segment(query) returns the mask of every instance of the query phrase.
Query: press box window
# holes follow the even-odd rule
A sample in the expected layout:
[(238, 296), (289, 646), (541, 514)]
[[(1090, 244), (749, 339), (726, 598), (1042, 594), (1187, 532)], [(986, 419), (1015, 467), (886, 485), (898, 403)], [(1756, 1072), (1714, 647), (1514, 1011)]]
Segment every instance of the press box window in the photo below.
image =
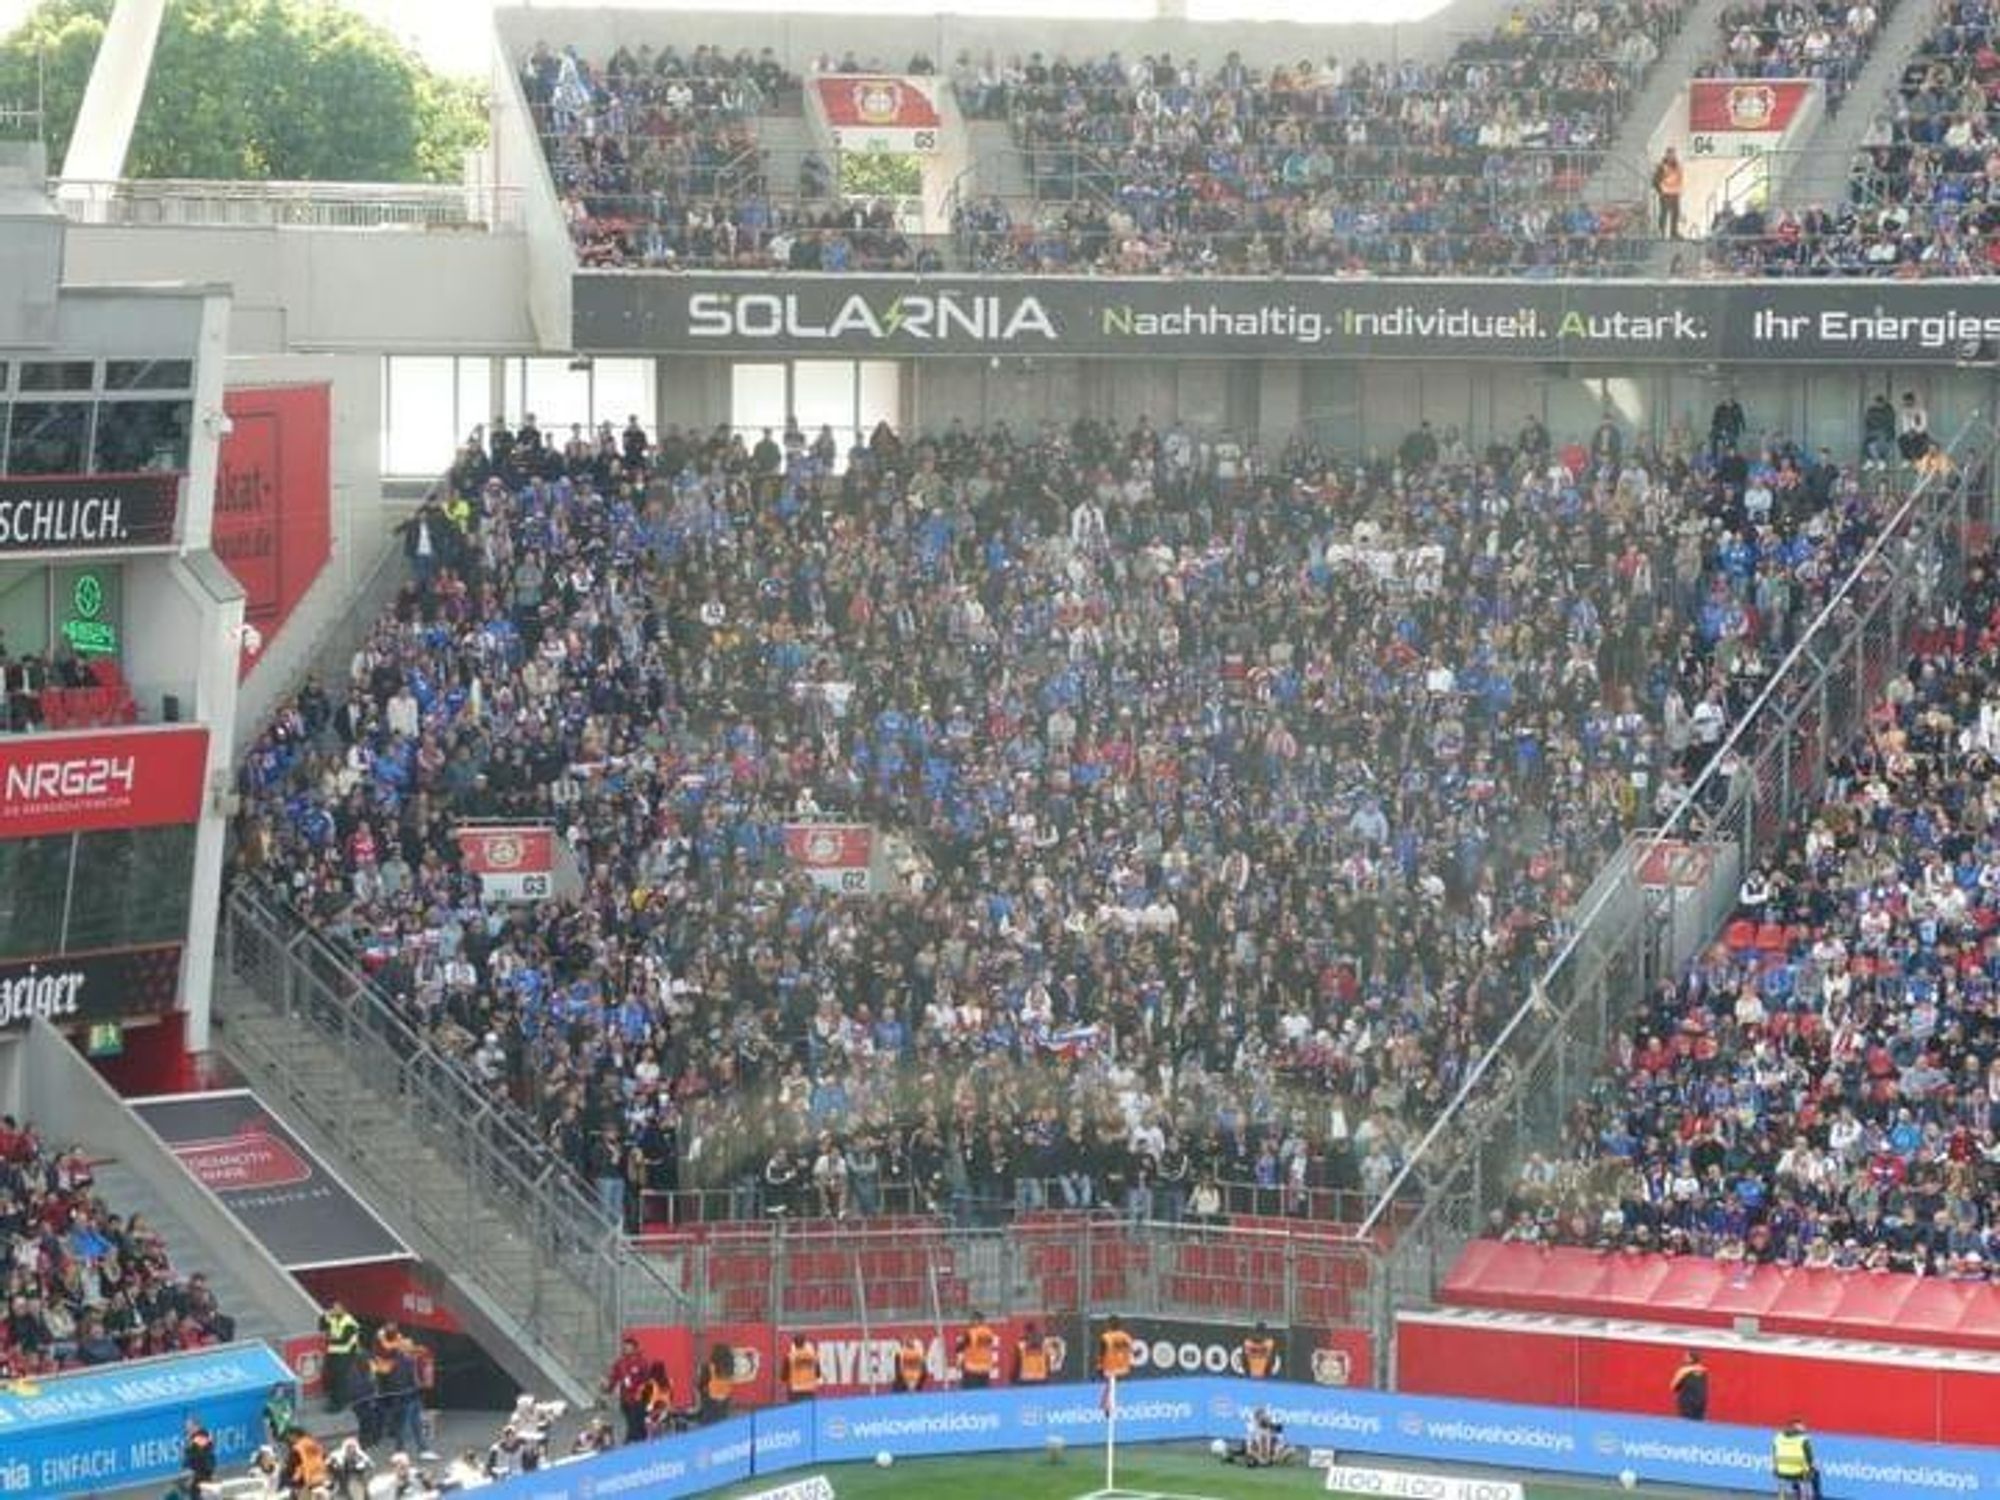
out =
[(158, 391), (181, 392), (191, 391), (193, 386), (193, 362), (182, 359), (132, 360), (114, 360), (106, 362), (104, 389), (109, 392), (130, 391)]
[(5, 472), (12, 476), (82, 473), (89, 450), (91, 404), (87, 401), (19, 401), (14, 404), (9, 422)]
[(107, 474), (147, 472), (179, 472), (187, 467), (192, 406), (190, 401), (118, 400), (99, 403), (96, 416), (94, 473)]
[(184, 937), (192, 877), (195, 833), (193, 824), (159, 828), (105, 831), (0, 842), (0, 959), (11, 960), (178, 942)]
[(19, 389), (23, 392), (88, 393), (93, 387), (93, 365), (90, 360), (78, 361), (29, 361), (21, 364)]

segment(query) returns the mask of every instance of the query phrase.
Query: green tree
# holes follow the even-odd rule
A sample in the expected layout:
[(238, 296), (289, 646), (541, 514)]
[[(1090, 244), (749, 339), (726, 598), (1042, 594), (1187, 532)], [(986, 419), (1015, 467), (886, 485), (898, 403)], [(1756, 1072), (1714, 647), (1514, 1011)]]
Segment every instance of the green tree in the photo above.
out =
[(840, 193), (850, 198), (914, 197), (922, 193), (922, 161), (917, 155), (882, 151), (849, 151), (841, 153), (839, 160)]
[[(170, 0), (126, 165), (133, 177), (387, 181), (456, 180), (462, 151), (485, 139), (484, 89), (472, 81), (437, 76), (385, 29), (327, 0)], [(0, 47), (0, 102), (26, 104), (42, 97), (52, 166), (60, 166), (113, 0), (44, 0)]]

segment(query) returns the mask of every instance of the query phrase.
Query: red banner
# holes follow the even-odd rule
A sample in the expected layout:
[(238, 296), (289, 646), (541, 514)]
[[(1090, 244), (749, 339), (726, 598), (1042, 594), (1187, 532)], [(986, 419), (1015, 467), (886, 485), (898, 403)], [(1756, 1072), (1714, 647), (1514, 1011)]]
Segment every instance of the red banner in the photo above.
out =
[(1815, 86), (1807, 80), (1721, 80), (1698, 80), (1689, 85), (1689, 132), (1694, 133), (1756, 133), (1781, 134), (1792, 122)]
[(869, 825), (793, 824), (785, 827), (785, 846), (788, 857), (800, 865), (817, 886), (835, 890), (866, 893), (871, 887), (871, 866), (874, 847), (874, 831)]
[(297, 1377), (302, 1394), (318, 1395), (324, 1392), (324, 1364), (327, 1341), (324, 1333), (309, 1333), (284, 1340), (280, 1353), (284, 1361)]
[(521, 825), (513, 826), (460, 827), (455, 831), (464, 868), (480, 877), (482, 896), (488, 901), (540, 901), (552, 895), (556, 853), (555, 832), (549, 825)]
[(9, 738), (0, 741), (0, 840), (96, 831), (190, 824), (200, 819), (209, 733), (200, 727)]
[(2000, 1371), (1955, 1368), (1959, 1361), (1902, 1350), (1880, 1353), (1859, 1346), (1758, 1335), (1754, 1344), (1711, 1332), (1704, 1337), (1667, 1329), (1644, 1330), (1625, 1324), (1615, 1335), (1602, 1324), (1557, 1319), (1479, 1323), (1421, 1314), (1399, 1314), (1396, 1339), (1397, 1388), (1406, 1392), (1668, 1416), (1676, 1414), (1670, 1381), (1690, 1345), (1699, 1349), (1710, 1372), (1709, 1420), (1774, 1427), (1805, 1410), (1818, 1428), (1889, 1438), (1986, 1445), (2000, 1442)]
[(428, 1264), (415, 1261), (390, 1261), (299, 1272), (297, 1280), (323, 1305), (337, 1299), (354, 1315), (370, 1323), (393, 1321), (405, 1328), (440, 1334), (461, 1334), (465, 1328), (444, 1303), (440, 1273)]
[(554, 832), (549, 826), (493, 828), (462, 827), (456, 831), (466, 871), (484, 876), (535, 873), (548, 874), (554, 867)]
[(936, 130), (941, 122), (935, 104), (923, 85), (912, 79), (889, 76), (828, 75), (813, 80), (830, 123), (836, 128), (871, 130)]
[[(220, 445), (219, 474), (213, 521), (213, 549), (246, 590), (245, 620), (259, 632), (267, 650), (330, 558), (330, 389), (323, 384), (301, 386), (261, 387), (225, 392), (224, 407), (232, 428)], [(244, 651), (239, 671), (246, 676), (262, 653)]]

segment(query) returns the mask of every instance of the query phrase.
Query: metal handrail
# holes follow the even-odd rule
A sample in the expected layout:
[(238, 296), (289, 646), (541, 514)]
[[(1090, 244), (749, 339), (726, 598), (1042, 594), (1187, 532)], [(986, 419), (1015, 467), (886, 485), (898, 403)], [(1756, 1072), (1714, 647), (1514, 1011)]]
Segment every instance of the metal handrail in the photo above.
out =
[(103, 179), (55, 178), (48, 183), (51, 196), (70, 221), (86, 225), (130, 225), (357, 228), (520, 228), (523, 218), (519, 188), (455, 183), (354, 183), (188, 179)]
[[(337, 1043), (360, 1091), (389, 1105), (464, 1175), (464, 1205), (419, 1193), (370, 1148), (345, 1101), (298, 1088), (292, 1102), (330, 1135), (370, 1182), (392, 1196), (444, 1250), (452, 1268), (482, 1285), (547, 1352), (579, 1381), (592, 1382), (628, 1322), (684, 1318), (689, 1302), (658, 1265), (630, 1247), (621, 1223), (603, 1208), (515, 1110), (494, 1107), (460, 1063), (409, 1024), (384, 992), (339, 947), (273, 894), (245, 881), (230, 893), (224, 910), (225, 957), (232, 971), (271, 1009)], [(496, 1208), (527, 1242), (486, 1236), (478, 1224), (477, 1207)], [(288, 1058), (268, 1058), (281, 1075)], [(564, 1297), (550, 1281), (571, 1289)]]
[[(1712, 840), (1715, 829), (1741, 816), (1740, 836), (1746, 857), (1757, 851), (1757, 819), (1748, 815), (1754, 796), (1755, 778), (1739, 778), (1731, 768), (1750, 763), (1774, 742), (1766, 731), (1782, 731), (1797, 688), (1823, 683), (1827, 669), (1850, 644), (1848, 612), (1857, 604), (1865, 580), (1879, 581), (1886, 567), (1900, 580), (1899, 561), (1890, 554), (1918, 533), (1934, 501), (1956, 495), (1973, 477), (1962, 461), (1975, 452), (1990, 461), (1997, 433), (1991, 423), (1975, 414), (1947, 447), (1954, 466), (1945, 483), (1931, 475), (1919, 482), (1856, 562), (1727, 736), (1667, 821), (1641, 844), (1640, 860), (1671, 842)], [(1548, 997), (1563, 994), (1568, 976), (1590, 951), (1610, 946), (1600, 928), (1620, 892), (1619, 883), (1607, 882), (1589, 907), (1576, 916), (1570, 934), (1391, 1181), (1360, 1227), (1364, 1236), (1386, 1229), (1399, 1201), (1418, 1183), (1426, 1188), (1412, 1227), (1419, 1230), (1445, 1211), (1463, 1187), (1457, 1181), (1464, 1163), (1477, 1157), (1494, 1132), (1503, 1101), (1489, 1096), (1519, 1088), (1531, 1072), (1523, 1067), (1511, 1079), (1495, 1076), (1511, 1042), (1540, 1025), (1546, 1050), (1570, 1021), (1570, 1012), (1552, 1013)], [(1712, 799), (1721, 805), (1714, 814), (1703, 811)], [(1882, 601), (1879, 595), (1868, 610), (1871, 617)]]

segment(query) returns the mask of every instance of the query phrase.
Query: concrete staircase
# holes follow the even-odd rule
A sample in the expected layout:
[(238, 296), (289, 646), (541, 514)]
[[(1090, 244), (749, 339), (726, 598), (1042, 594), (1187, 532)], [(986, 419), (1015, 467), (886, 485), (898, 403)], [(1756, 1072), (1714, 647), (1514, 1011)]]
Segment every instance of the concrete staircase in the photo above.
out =
[(459, 1112), (441, 1062), (427, 1052), (394, 1054), (354, 1000), (302, 999), (300, 986), (245, 983), (241, 933), (231, 935), (239, 962), (218, 973), (216, 1041), (220, 1050), (419, 1254), (446, 1272), (450, 1309), (524, 1389), (590, 1400), (626, 1323), (679, 1321), (685, 1308), (658, 1274), (628, 1247), (607, 1248), (602, 1221), (552, 1162), (524, 1161), (518, 1137), (490, 1106), (482, 1118)]
[(1720, 22), (1728, 0), (1697, 0), (1677, 34), (1668, 41), (1629, 108), (1605, 156), (1585, 188), (1585, 200), (1594, 204), (1638, 202), (1650, 209), (1651, 140), (1688, 79), (1720, 50), (1725, 42)]
[(1008, 123), (997, 120), (967, 120), (966, 125), (974, 167), (967, 184), (967, 196), (979, 199), (999, 197), (1017, 217), (1022, 217), (1023, 205), (1031, 205), (1034, 199), (1034, 186), (1029, 177), (1027, 158), (1015, 142)]
[(802, 113), (760, 115), (757, 121), (758, 145), (763, 154), (771, 201), (778, 204), (793, 204), (801, 201), (800, 181), (802, 165), (808, 156), (818, 155), (823, 158), (830, 172), (834, 164), (834, 154), (816, 138), (811, 121)]
[(1883, 29), (1865, 67), (1847, 93), (1839, 112), (1825, 119), (1801, 151), (1801, 160), (1782, 185), (1779, 196), (1782, 205), (1800, 209), (1816, 205), (1832, 206), (1846, 200), (1851, 165), (1869, 126), (1883, 113), (1909, 59), (1936, 23), (1936, 8), (1919, 0), (1902, 0)]
[(276, 1312), (266, 1307), (232, 1270), (233, 1259), (228, 1249), (174, 1210), (146, 1176), (115, 1159), (99, 1160), (94, 1165), (95, 1191), (112, 1211), (127, 1219), (142, 1218), (163, 1238), (174, 1270), (183, 1277), (199, 1272), (206, 1278), (222, 1310), (236, 1321), (236, 1340), (266, 1342), (273, 1350), (282, 1350), (286, 1339), (306, 1330), (287, 1325)]

